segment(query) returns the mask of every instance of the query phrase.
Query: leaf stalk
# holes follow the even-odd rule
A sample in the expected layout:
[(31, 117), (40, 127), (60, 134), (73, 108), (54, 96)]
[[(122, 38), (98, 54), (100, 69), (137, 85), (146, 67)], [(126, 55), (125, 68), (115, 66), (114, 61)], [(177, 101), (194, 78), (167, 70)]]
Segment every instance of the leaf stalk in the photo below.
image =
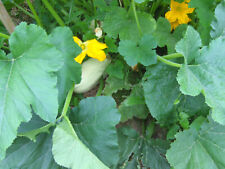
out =
[(0, 33), (0, 37), (2, 37), (6, 39), (9, 39), (10, 36), (2, 33)]
[(185, 57), (180, 53), (174, 53), (172, 54), (171, 54), (163, 56), (164, 59), (171, 59)]
[(132, 2), (131, 3), (134, 15), (138, 29), (141, 36), (143, 35), (142, 31), (138, 17), (136, 10), (136, 8), (134, 0), (132, 0)]
[(73, 93), (74, 88), (74, 84), (73, 84), (67, 95), (65, 103), (63, 109), (61, 116), (57, 119), (59, 119), (66, 116), (67, 112), (68, 112), (69, 104), (70, 104)]
[(26, 0), (27, 3), (30, 9), (33, 14), (36, 21), (39, 26), (43, 27), (43, 26), (39, 17), (37, 14), (37, 13), (33, 5), (30, 0)]
[(65, 23), (64, 22), (57, 13), (52, 6), (47, 0), (42, 0), (42, 2), (43, 2), (45, 6), (49, 11), (58, 23), (60, 26), (65, 26)]
[(157, 56), (157, 59), (162, 62), (170, 66), (181, 68), (182, 66), (182, 64), (175, 63), (164, 58), (160, 56)]
[(34, 15), (29, 12), (19, 5), (13, 1), (13, 4), (20, 10), (25, 14), (34, 19), (35, 19)]

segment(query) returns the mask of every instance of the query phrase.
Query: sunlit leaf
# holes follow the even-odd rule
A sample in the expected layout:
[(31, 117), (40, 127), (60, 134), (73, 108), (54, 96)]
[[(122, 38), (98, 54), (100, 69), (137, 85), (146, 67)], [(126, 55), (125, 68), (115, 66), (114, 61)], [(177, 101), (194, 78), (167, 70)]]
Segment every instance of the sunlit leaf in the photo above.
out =
[(26, 122), (30, 120), (31, 116), (31, 107), (43, 120), (54, 122), (58, 112), (58, 92), (56, 86), (57, 80), (55, 72), (59, 70), (63, 64), (63, 59), (60, 52), (52, 45), (49, 42), (48, 36), (42, 28), (34, 25), (28, 25), (25, 23), (21, 23), (15, 30), (9, 39), (9, 43), (11, 51), (11, 54), (7, 55), (1, 54), (0, 59), (0, 75), (1, 79), (0, 84), (0, 147), (0, 159), (4, 158), (5, 151), (10, 145), (15, 138), (17, 133), (17, 129), (21, 122)]

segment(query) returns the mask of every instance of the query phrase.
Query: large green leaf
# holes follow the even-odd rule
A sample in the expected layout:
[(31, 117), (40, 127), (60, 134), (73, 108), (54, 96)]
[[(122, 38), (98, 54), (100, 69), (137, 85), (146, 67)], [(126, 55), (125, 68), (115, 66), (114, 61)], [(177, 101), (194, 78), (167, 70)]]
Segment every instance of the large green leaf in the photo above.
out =
[(175, 47), (176, 51), (182, 54), (184, 54), (183, 55), (185, 59), (185, 63), (189, 64), (192, 61), (200, 55), (199, 49), (202, 45), (200, 36), (196, 30), (190, 26), (189, 25), (186, 31), (185, 36), (177, 43)]
[(142, 138), (132, 129), (124, 127), (125, 128), (121, 128), (118, 130), (118, 134), (120, 149), (120, 162), (118, 166), (122, 169), (137, 169), (141, 167), (155, 169), (169, 169), (170, 167), (167, 161), (164, 156), (165, 156), (166, 149), (168, 149), (168, 144), (166, 141), (160, 140), (156, 140), (152, 139), (148, 140), (144, 138)]
[(51, 43), (53, 43), (56, 47), (56, 48), (62, 52), (64, 59), (64, 65), (57, 74), (58, 76), (59, 99), (60, 108), (61, 107), (62, 107), (68, 92), (74, 83), (79, 84), (79, 83), (81, 79), (81, 65), (78, 63), (74, 61), (74, 59), (77, 55), (81, 53), (81, 49), (73, 40), (72, 36), (73, 36), (72, 32), (69, 28), (65, 27), (58, 27), (51, 33), (50, 38)]
[(103, 92), (105, 96), (106, 95), (109, 96), (118, 91), (119, 90), (126, 89), (126, 90), (130, 89), (131, 85), (128, 82), (126, 75), (125, 76), (123, 79), (118, 78), (111, 75), (112, 76), (109, 76), (106, 80), (106, 84)]
[[(133, 15), (134, 14), (129, 14), (124, 8), (114, 7), (107, 13), (105, 17), (103, 27), (106, 32), (108, 36), (115, 38), (119, 35), (120, 39), (125, 40), (137, 40), (141, 37), (140, 36), (135, 19)], [(151, 15), (147, 13), (141, 12), (137, 12), (137, 13), (142, 31), (146, 33), (147, 34), (151, 34), (155, 29), (155, 21)]]
[(55, 162), (53, 158), (51, 148), (52, 150), (52, 142), (51, 135), (44, 134), (40, 134), (42, 135), (38, 136), (36, 142), (31, 141), (26, 138), (17, 138), (13, 144), (7, 151), (6, 158), (0, 162), (0, 169), (60, 169), (63, 167), (58, 166)]
[(86, 146), (82, 143), (75, 132), (71, 123), (67, 117), (57, 126), (57, 127), (54, 132), (53, 137), (53, 145), (52, 150), (55, 161), (59, 164), (65, 167), (75, 169), (91, 169), (89, 168), (96, 169), (108, 169), (108, 167), (103, 164)]
[(222, 124), (225, 124), (225, 74), (224, 76), (225, 70), (225, 47), (224, 49), (225, 41), (223, 38), (219, 38), (214, 40), (210, 43), (209, 47), (204, 47), (201, 52), (200, 56), (196, 58), (196, 63), (199, 65), (184, 65), (179, 71), (177, 79), (180, 86), (182, 93), (187, 94), (192, 96), (196, 96), (202, 92), (206, 98), (206, 102), (212, 109), (212, 116), (214, 120)]
[(54, 123), (47, 123), (47, 122), (42, 120), (39, 116), (33, 113), (32, 112), (32, 117), (30, 121), (29, 122), (25, 122), (21, 123), (21, 124), (18, 129), (18, 133), (17, 136), (24, 137), (26, 137), (30, 139), (30, 140), (35, 142), (36, 140), (36, 136), (40, 134), (41, 133), (50, 133), (50, 128), (54, 126)]
[(138, 85), (134, 87), (130, 95), (121, 103), (119, 107), (119, 111), (121, 114), (121, 122), (124, 122), (135, 117), (139, 118), (144, 119), (147, 117), (148, 113), (148, 109), (145, 103), (145, 101), (143, 89), (140, 85)]
[(198, 32), (199, 30), (203, 43), (204, 44), (208, 44), (210, 40), (210, 36), (211, 26), (210, 26), (214, 16), (213, 15), (214, 1), (212, 0), (191, 0), (189, 4), (189, 5), (191, 8), (195, 8), (195, 10), (199, 19)]
[(124, 62), (123, 62), (120, 60), (116, 60), (115, 63), (110, 63), (106, 70), (106, 71), (109, 75), (110, 76), (120, 79), (124, 79), (125, 72), (124, 71), (125, 67), (124, 69), (125, 65)]
[(108, 166), (111, 167), (117, 164), (119, 156), (119, 150), (117, 140), (116, 126), (119, 122), (120, 118), (120, 115), (116, 107), (116, 104), (112, 97), (106, 96), (101, 96), (97, 97), (89, 98), (82, 100), (77, 108), (74, 108), (71, 114), (71, 122), (78, 136), (85, 145), (102, 161)]
[(133, 66), (139, 63), (143, 64), (144, 66), (148, 66), (156, 63), (157, 62), (157, 58), (156, 51), (154, 50), (157, 46), (157, 44), (153, 37), (150, 35), (147, 34), (143, 36), (140, 41), (136, 42), (132, 40), (124, 40), (120, 41), (118, 50), (121, 55), (125, 57), (124, 58), (126, 61), (128, 65)]
[(204, 169), (208, 168), (213, 169), (225, 169), (225, 159), (224, 155), (225, 149), (225, 127), (216, 123), (211, 121), (210, 123), (204, 123), (198, 132), (193, 126), (188, 130), (181, 132), (176, 135), (176, 141), (172, 143), (171, 148), (167, 152), (166, 156), (170, 164), (176, 169)]
[(57, 80), (54, 72), (60, 69), (63, 64), (63, 59), (59, 51), (52, 45), (49, 42), (48, 36), (42, 28), (34, 25), (28, 25), (25, 23), (21, 23), (15, 30), (9, 40), (10, 49), (12, 53), (7, 56), (1, 53), (0, 60), (0, 102), (0, 159), (4, 157), (6, 148), (10, 145), (16, 136), (18, 127), (22, 121), (29, 121), (31, 117), (31, 107), (43, 120), (54, 122), (58, 112), (58, 92), (56, 86)]
[(157, 64), (156, 66), (148, 67), (148, 68), (145, 75), (147, 79), (143, 84), (145, 100), (149, 110), (152, 116), (158, 120), (163, 123), (172, 123), (175, 115), (174, 108), (174, 102), (178, 97), (179, 93), (179, 88), (178, 84), (176, 80), (177, 69), (163, 64)]
[(168, 20), (160, 17), (157, 21), (157, 27), (154, 33), (154, 36), (158, 44), (158, 46), (162, 47), (167, 46), (168, 53), (172, 53), (175, 52), (175, 44), (182, 38), (183, 34), (183, 33), (186, 29), (187, 25), (181, 25), (175, 29), (175, 30), (172, 34), (171, 31), (171, 26)]
[(215, 17), (216, 17), (214, 21), (213, 21), (211, 25), (212, 29), (211, 33), (211, 37), (215, 39), (216, 38), (220, 36), (225, 36), (225, 2), (224, 0), (216, 7), (215, 12)]
[(179, 103), (177, 106), (177, 110), (180, 112), (183, 112), (189, 115), (189, 116), (200, 115), (206, 116), (207, 115), (209, 111), (209, 107), (208, 106), (205, 102), (205, 99), (203, 95), (199, 95), (194, 97), (186, 95), (182, 95), (180, 98)]

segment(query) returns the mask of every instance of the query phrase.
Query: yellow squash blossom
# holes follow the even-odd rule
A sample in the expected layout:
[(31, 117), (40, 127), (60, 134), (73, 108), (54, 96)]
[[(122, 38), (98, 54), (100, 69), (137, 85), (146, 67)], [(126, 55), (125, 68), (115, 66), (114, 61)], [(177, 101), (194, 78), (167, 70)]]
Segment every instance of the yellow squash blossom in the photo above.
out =
[(74, 36), (73, 38), (75, 43), (76, 43), (81, 47), (82, 51), (75, 59), (75, 61), (81, 64), (87, 54), (90, 58), (91, 57), (100, 61), (104, 61), (106, 59), (106, 55), (103, 49), (107, 48), (107, 45), (103, 43), (97, 41), (96, 39), (88, 40), (86, 42), (82, 42), (78, 37)]
[(185, 0), (184, 2), (180, 3), (173, 0), (171, 0), (170, 8), (170, 12), (169, 10), (165, 15), (165, 16), (169, 21), (171, 25), (171, 30), (174, 30), (178, 25), (182, 24), (186, 24), (192, 20), (188, 17), (188, 15), (186, 14), (192, 13), (194, 10), (194, 8), (188, 8), (188, 4), (187, 3), (191, 1), (189, 0)]

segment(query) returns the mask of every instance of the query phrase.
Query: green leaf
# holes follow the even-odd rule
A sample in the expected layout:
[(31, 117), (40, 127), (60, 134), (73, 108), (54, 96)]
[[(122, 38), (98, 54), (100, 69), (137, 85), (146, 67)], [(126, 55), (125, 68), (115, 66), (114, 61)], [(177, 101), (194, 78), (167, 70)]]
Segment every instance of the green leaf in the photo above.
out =
[(54, 158), (56, 162), (57, 163), (65, 167), (75, 169), (79, 169), (77, 168), (84, 169), (91, 169), (89, 168), (96, 169), (109, 169), (84, 145), (78, 137), (73, 128), (71, 123), (67, 117), (56, 127), (56, 128), (53, 134), (53, 145), (52, 150)]
[(0, 47), (1, 49), (4, 45), (5, 38), (0, 37)]
[(140, 85), (138, 85), (134, 87), (130, 95), (123, 101), (119, 107), (119, 111), (121, 114), (121, 122), (124, 122), (128, 120), (128, 119), (132, 119), (134, 117), (141, 118), (139, 119), (144, 119), (147, 117), (148, 113), (148, 109), (146, 105), (145, 104), (144, 94), (143, 89)]
[(43, 119), (47, 121), (54, 122), (58, 112), (58, 92), (56, 86), (57, 80), (54, 73), (60, 69), (63, 63), (63, 59), (58, 51), (54, 46), (49, 43), (49, 40), (47, 35), (43, 29), (34, 25), (28, 25), (25, 23), (21, 23), (12, 34), (9, 40), (10, 49), (12, 53), (7, 56), (3, 55), (0, 58), (0, 78), (1, 76), (0, 85), (0, 127), (0, 159), (4, 157), (6, 148), (10, 145), (16, 136), (17, 132), (17, 129), (21, 122), (28, 122), (31, 118), (31, 108)]
[(184, 38), (179, 41), (176, 45), (176, 47), (175, 47), (177, 52), (183, 54), (183, 55), (185, 59), (185, 63), (188, 64), (200, 55), (199, 48), (200, 48), (202, 44), (201, 43), (201, 39), (199, 34), (195, 29), (190, 26), (188, 26), (188, 27), (185, 34)]
[(148, 67), (145, 76), (147, 79), (143, 84), (145, 100), (149, 110), (152, 116), (162, 123), (173, 123), (175, 115), (174, 106), (174, 101), (178, 98), (179, 92), (178, 84), (176, 80), (177, 69), (163, 64), (157, 64), (156, 66)]
[(196, 96), (201, 92), (203, 87), (200, 81), (199, 81), (198, 77), (196, 77), (192, 70), (197, 69), (198, 69), (198, 66), (193, 66), (183, 65), (180, 69), (177, 75), (177, 80), (180, 85), (180, 90), (183, 94), (187, 95)]
[(189, 119), (188, 121), (189, 115), (183, 112), (180, 112), (179, 115), (179, 119), (180, 117), (179, 122), (180, 124), (183, 129), (188, 129), (189, 127)]
[(106, 84), (103, 92), (105, 96), (106, 95), (108, 95), (109, 96), (118, 91), (119, 90), (126, 89), (126, 90), (130, 89), (131, 85), (128, 82), (127, 77), (124, 77), (124, 79), (120, 79), (112, 76), (109, 76), (106, 81)]
[(190, 127), (195, 128), (197, 130), (199, 130), (200, 129), (202, 124), (207, 120), (206, 118), (202, 116), (198, 116), (192, 123)]
[(194, 66), (190, 66), (186, 65), (182, 67), (179, 71), (177, 79), (181, 89), (182, 93), (194, 96), (196, 96), (202, 92), (206, 98), (206, 102), (212, 109), (212, 118), (216, 121), (222, 124), (225, 124), (225, 75), (224, 77), (225, 69), (225, 62), (224, 58), (225, 52), (224, 44), (225, 46), (225, 41), (223, 38), (219, 38), (214, 40), (210, 43), (209, 47), (205, 47), (203, 48), (200, 56), (195, 60), (198, 65)]
[(189, 7), (193, 8), (197, 8), (195, 10), (199, 19), (198, 32), (199, 30), (202, 40), (203, 44), (208, 44), (210, 40), (210, 33), (211, 27), (210, 25), (214, 17), (213, 14), (214, 1), (212, 0), (191, 0), (189, 4)]
[(216, 169), (220, 169), (225, 168), (225, 160), (224, 156), (225, 146), (225, 127), (214, 122), (210, 121), (210, 123), (204, 123), (198, 132), (194, 127), (179, 133), (176, 136), (176, 141), (171, 144), (171, 148), (167, 152), (166, 156), (170, 164), (176, 169), (192, 169), (199, 168), (206, 169), (204, 168)]
[(176, 124), (175, 124), (171, 127), (170, 128), (167, 134), (167, 140), (172, 139), (176, 138), (175, 137), (175, 134), (179, 131), (180, 127)]
[(43, 134), (41, 134), (41, 135), (37, 137), (37, 141), (35, 142), (30, 141), (26, 138), (21, 137), (16, 139), (12, 146), (7, 150), (6, 158), (0, 162), (0, 169), (26, 169), (30, 168), (35, 169), (62, 169), (62, 167), (58, 166), (54, 161), (51, 150), (52, 148), (52, 142), (51, 135)]
[[(120, 158), (120, 163), (121, 169), (137, 169), (142, 166), (145, 168), (158, 169), (168, 169), (170, 168), (168, 163), (164, 156), (167, 148), (168, 150), (168, 143), (162, 140), (156, 140), (152, 139), (148, 140), (144, 138), (142, 138), (132, 129), (124, 127), (119, 129), (118, 132), (119, 143), (121, 152), (120, 153), (121, 157)], [(141, 165), (140, 163), (141, 160)]]
[(179, 112), (183, 112), (187, 113), (191, 118), (191, 116), (200, 115), (207, 116), (209, 111), (209, 108), (205, 102), (205, 99), (203, 95), (199, 95), (194, 97), (186, 95), (182, 95), (180, 98), (180, 102), (177, 106), (177, 108)]
[[(118, 35), (121, 40), (136, 40), (140, 39), (139, 33), (135, 19), (132, 12), (132, 14), (127, 13), (127, 12), (124, 8), (114, 7), (106, 14), (103, 24), (103, 28), (109, 37), (112, 37), (116, 39)], [(137, 13), (142, 31), (146, 33), (147, 34), (151, 34), (155, 29), (155, 21), (153, 17), (150, 14), (142, 12), (137, 12)]]
[(79, 84), (81, 79), (81, 65), (78, 63), (74, 61), (74, 59), (77, 55), (81, 53), (81, 49), (73, 40), (73, 36), (72, 32), (69, 28), (65, 27), (59, 27), (55, 29), (54, 29), (52, 33), (50, 35), (50, 39), (51, 43), (55, 45), (57, 49), (61, 52), (64, 58), (64, 65), (57, 74), (58, 76), (58, 84), (57, 84), (59, 91), (59, 95), (58, 99), (59, 99), (60, 108), (62, 108), (64, 102), (68, 92), (74, 83)]
[(19, 127), (18, 129), (18, 133), (23, 133), (31, 131), (42, 127), (48, 124), (47, 122), (43, 120), (37, 115), (33, 112), (32, 113), (32, 117), (30, 121), (28, 122), (22, 122)]
[(173, 33), (171, 33), (171, 27), (169, 21), (167, 19), (160, 17), (157, 21), (157, 27), (154, 33), (154, 36), (158, 44), (158, 46), (162, 47), (167, 46), (168, 52), (169, 53), (174, 53), (175, 51), (175, 44), (183, 37), (183, 33), (186, 29), (187, 25), (181, 25), (177, 27)]
[(36, 142), (36, 136), (41, 133), (50, 133), (49, 129), (54, 125), (53, 123), (49, 123), (49, 124), (44, 121), (38, 116), (36, 114), (32, 113), (32, 119), (27, 123), (22, 122), (19, 128), (18, 127), (18, 132), (17, 136), (22, 137), (26, 137), (30, 139), (32, 141)]
[(120, 118), (120, 115), (116, 107), (115, 101), (109, 96), (100, 96), (98, 97), (90, 97), (82, 100), (77, 108), (74, 108), (71, 114), (71, 122), (78, 136), (82, 141), (90, 150), (92, 152), (105, 164), (109, 167), (111, 167), (117, 164), (119, 157), (119, 150), (117, 140), (116, 126), (119, 122)]
[(110, 65), (107, 67), (106, 72), (110, 75), (108, 76), (112, 76), (119, 79), (124, 79), (124, 74), (125, 76), (124, 69), (124, 63), (120, 60), (116, 60), (115, 63), (108, 64)]
[(218, 38), (220, 36), (225, 36), (225, 16), (224, 18), (225, 14), (225, 1), (223, 1), (216, 7), (215, 12), (215, 19), (213, 21), (211, 25), (212, 28), (211, 33), (211, 37), (214, 39)]
[(116, 43), (116, 40), (107, 36), (105, 36), (105, 42), (108, 47), (106, 50), (108, 52), (115, 53), (119, 52), (118, 51)]
[(131, 40), (124, 40), (120, 41), (118, 50), (121, 55), (124, 56), (125, 61), (126, 59), (127, 64), (131, 66), (135, 66), (138, 63), (140, 63), (144, 65), (144, 66), (148, 66), (157, 63), (157, 58), (156, 51), (154, 50), (157, 46), (157, 44), (152, 36), (147, 34), (143, 36), (140, 41), (136, 42)]

